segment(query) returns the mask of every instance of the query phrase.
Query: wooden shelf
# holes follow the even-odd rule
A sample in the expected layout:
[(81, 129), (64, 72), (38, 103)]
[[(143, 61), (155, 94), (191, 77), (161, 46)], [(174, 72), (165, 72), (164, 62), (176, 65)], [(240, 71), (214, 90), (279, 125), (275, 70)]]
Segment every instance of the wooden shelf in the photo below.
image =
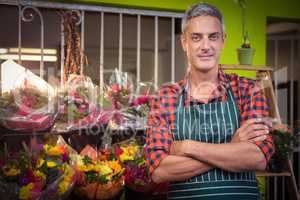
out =
[(286, 171), (287, 172), (283, 172), (277, 173), (266, 171), (257, 171), (256, 174), (256, 176), (262, 177), (260, 176), (267, 177), (278, 177), (287, 176), (287, 177), (291, 176), (291, 173)]
[(255, 71), (272, 71), (275, 70), (271, 67), (261, 65), (261, 66), (244, 65), (232, 64), (223, 64), (225, 65), (221, 65), (221, 68), (225, 70), (238, 70)]

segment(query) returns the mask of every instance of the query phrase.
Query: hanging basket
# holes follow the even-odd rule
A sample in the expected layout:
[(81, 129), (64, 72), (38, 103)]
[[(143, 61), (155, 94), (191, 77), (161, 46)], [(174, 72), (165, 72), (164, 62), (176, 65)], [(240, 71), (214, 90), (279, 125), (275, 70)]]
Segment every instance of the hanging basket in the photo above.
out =
[(255, 53), (255, 49), (251, 48), (238, 48), (237, 51), (239, 64), (242, 65), (252, 65), (253, 58)]

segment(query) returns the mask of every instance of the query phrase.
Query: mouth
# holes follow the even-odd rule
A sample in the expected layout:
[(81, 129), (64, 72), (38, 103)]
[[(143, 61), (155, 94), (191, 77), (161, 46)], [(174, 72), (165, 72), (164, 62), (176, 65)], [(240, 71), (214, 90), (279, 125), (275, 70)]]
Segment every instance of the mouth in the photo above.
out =
[(213, 54), (202, 54), (198, 55), (198, 58), (200, 58), (200, 60), (209, 60), (213, 58)]

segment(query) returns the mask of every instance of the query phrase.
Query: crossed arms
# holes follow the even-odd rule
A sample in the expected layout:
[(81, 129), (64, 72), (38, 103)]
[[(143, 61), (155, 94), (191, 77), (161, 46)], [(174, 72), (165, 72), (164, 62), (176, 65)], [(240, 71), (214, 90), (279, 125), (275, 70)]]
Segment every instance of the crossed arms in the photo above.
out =
[(163, 95), (158, 98), (151, 108), (157, 111), (150, 114), (148, 122), (149, 127), (147, 131), (146, 144), (147, 142), (146, 153), (147, 163), (149, 164), (151, 176), (153, 181), (158, 183), (172, 181), (181, 181), (206, 172), (214, 168), (219, 168), (227, 171), (236, 172), (252, 170), (264, 170), (268, 161), (274, 152), (274, 147), (272, 138), (269, 132), (269, 123), (261, 118), (268, 117), (268, 112), (265, 98), (261, 92), (256, 92), (250, 98), (248, 102), (244, 103), (243, 108), (249, 112), (241, 112), (242, 123), (241, 127), (236, 131), (229, 143), (219, 144), (213, 144), (190, 140), (177, 141), (173, 141), (173, 138), (166, 115), (161, 114), (165, 109), (161, 108)]
[(227, 171), (236, 172), (251, 170), (263, 170), (266, 166), (267, 160), (264, 154), (254, 142), (271, 142), (271, 139), (269, 135), (268, 127), (254, 119), (247, 121), (244, 125), (239, 128), (232, 139), (230, 143), (222, 144), (214, 144), (206, 143), (190, 140), (177, 141), (173, 142), (170, 148), (169, 153), (160, 163), (156, 169), (152, 172), (152, 180), (157, 183), (171, 181), (181, 181), (206, 172), (216, 167)]

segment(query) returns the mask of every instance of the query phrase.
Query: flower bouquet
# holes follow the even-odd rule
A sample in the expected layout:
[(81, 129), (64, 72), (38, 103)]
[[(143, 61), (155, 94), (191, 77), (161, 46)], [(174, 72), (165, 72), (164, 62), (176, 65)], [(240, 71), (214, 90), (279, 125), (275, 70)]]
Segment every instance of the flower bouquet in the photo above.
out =
[(129, 75), (125, 72), (121, 72), (116, 69), (115, 71), (110, 78), (109, 83), (104, 89), (105, 89), (105, 98), (110, 100), (112, 103), (114, 108), (117, 109), (121, 109), (121, 108), (129, 106), (130, 101), (132, 97), (133, 87), (132, 81)]
[(145, 128), (146, 126), (146, 122), (148, 114), (150, 111), (150, 96), (145, 95), (141, 95), (133, 100), (129, 107), (123, 112), (123, 115), (127, 117), (128, 119), (132, 119), (127, 121), (131, 123), (124, 124), (125, 127), (125, 125), (128, 127), (137, 129), (138, 128)]
[(52, 144), (35, 144), (31, 145), (31, 152), (24, 142), (24, 151), (12, 152), (5, 151), (2, 155), (2, 159), (0, 178), (0, 195), (6, 199), (24, 199), (28, 200), (41, 199), (64, 199), (69, 195), (76, 181), (75, 171), (72, 166), (69, 158), (70, 154), (69, 147), (66, 146), (62, 138), (58, 138), (57, 142)]
[(95, 87), (90, 78), (85, 76), (79, 75), (71, 75), (68, 80), (68, 81), (64, 90), (60, 95), (61, 99), (60, 114), (57, 122), (55, 128), (58, 132), (84, 128), (89, 127), (96, 123), (99, 114), (96, 106), (95, 93)]
[(122, 110), (122, 115), (124, 119), (122, 123), (122, 127), (136, 129), (145, 128), (147, 123), (146, 123), (148, 115), (150, 111), (150, 100), (151, 98), (150, 93), (153, 88), (151, 83), (146, 83), (142, 82), (138, 84), (137, 95), (132, 98), (129, 106), (126, 108)]
[(272, 127), (271, 135), (272, 135), (275, 147), (275, 152), (271, 159), (269, 163), (269, 169), (274, 172), (280, 172), (284, 170), (286, 166), (284, 166), (285, 161), (290, 158), (291, 155), (293, 151), (293, 147), (298, 145), (297, 144), (299, 135), (295, 134), (293, 136), (293, 134), (289, 127), (285, 124), (277, 124)]
[(127, 187), (134, 191), (139, 192), (145, 193), (149, 192), (153, 190), (155, 186), (155, 184), (151, 182), (151, 179), (149, 173), (148, 168), (145, 161), (144, 154), (144, 149), (143, 145), (139, 145), (136, 141), (129, 141), (131, 142), (120, 144), (115, 146), (115, 151), (116, 155), (120, 160), (123, 164), (125, 168), (125, 183)]
[[(5, 74), (3, 75), (0, 102), (0, 120), (2, 125), (8, 129), (12, 130), (28, 132), (45, 130), (50, 128), (54, 123), (57, 112), (56, 99), (55, 90), (46, 82), (28, 70), (17, 64), (12, 61), (2, 64), (2, 72), (6, 73), (6, 68), (16, 68), (18, 77), (5, 77)], [(16, 79), (12, 82), (9, 78)]]
[(87, 145), (81, 152), (77, 158), (76, 163), (78, 174), (78, 179), (76, 192), (81, 196), (90, 199), (110, 199), (116, 197), (122, 190), (124, 185), (123, 174), (124, 169), (119, 161), (117, 160), (112, 152), (108, 150), (100, 151), (99, 152), (89, 145)]
[(99, 95), (98, 101), (100, 105), (101, 110), (99, 120), (100, 124), (108, 124), (111, 129), (120, 129), (123, 122), (127, 120), (126, 116), (123, 115), (123, 111), (128, 108), (132, 100), (133, 88), (132, 80), (129, 75), (125, 72), (121, 72), (116, 69), (111, 76), (109, 82), (103, 89), (103, 93)]

